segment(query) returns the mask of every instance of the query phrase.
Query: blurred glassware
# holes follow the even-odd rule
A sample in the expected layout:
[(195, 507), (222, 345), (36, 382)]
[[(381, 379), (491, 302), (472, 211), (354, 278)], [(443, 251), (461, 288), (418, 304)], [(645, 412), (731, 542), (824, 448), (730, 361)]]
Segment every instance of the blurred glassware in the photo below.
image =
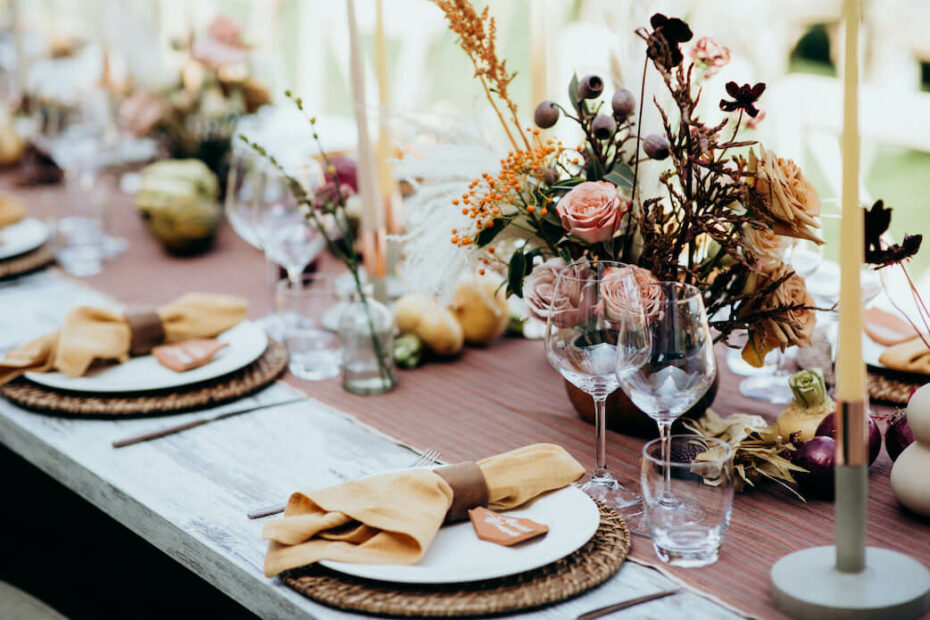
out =
[(289, 354), (289, 370), (297, 377), (307, 380), (322, 380), (337, 376), (341, 366), (341, 356), (337, 334), (326, 329), (322, 320), (326, 312), (335, 302), (335, 275), (331, 274), (301, 274), (296, 283), (289, 279), (278, 281), (276, 307), (283, 326), (284, 340)]
[[(719, 439), (689, 435), (675, 435), (667, 438), (667, 448), (663, 439), (652, 440), (643, 447), (641, 482), (646, 518), (655, 553), (660, 560), (671, 565), (685, 567), (707, 566), (717, 561), (720, 548), (729, 525), (734, 491), (732, 450), (727, 443)], [(669, 502), (668, 497), (673, 497), (675, 501)], [(685, 505), (691, 510), (681, 510)]]
[(343, 388), (348, 392), (361, 395), (374, 395), (388, 392), (396, 386), (395, 367), (393, 357), (393, 340), (395, 328), (393, 314), (387, 307), (372, 297), (373, 286), (366, 283), (364, 301), (356, 290), (353, 294), (351, 303), (341, 311), (339, 327), (339, 338), (343, 359)]

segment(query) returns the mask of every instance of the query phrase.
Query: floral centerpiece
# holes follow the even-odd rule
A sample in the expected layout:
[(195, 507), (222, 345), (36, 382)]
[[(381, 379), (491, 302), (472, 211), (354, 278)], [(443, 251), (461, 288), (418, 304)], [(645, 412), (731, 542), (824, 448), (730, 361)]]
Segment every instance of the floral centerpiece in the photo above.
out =
[[(696, 83), (730, 58), (727, 49), (702, 38), (687, 60), (681, 46), (692, 39), (690, 27), (680, 19), (654, 14), (648, 27), (635, 31), (645, 44), (645, 61), (659, 73), (673, 105), (667, 109), (653, 99), (664, 130), (659, 134), (641, 136), (645, 100), (645, 74), (638, 98), (623, 87), (606, 96), (604, 80), (597, 76), (573, 77), (568, 86), (570, 109), (545, 100), (534, 111), (535, 128), (523, 127), (507, 89), (514, 76), (496, 56), (494, 19), (465, 0), (433, 0), (444, 12), (513, 147), (500, 161), (500, 170), (474, 179), (452, 203), (461, 213), (460, 225), (450, 231), (451, 243), (474, 256), (480, 270), (497, 269), (507, 274), (509, 292), (525, 298), (529, 313), (545, 320), (557, 271), (567, 263), (583, 257), (619, 260), (631, 265), (640, 281), (667, 280), (688, 282), (701, 289), (711, 322), (723, 341), (737, 329), (750, 334), (742, 355), (757, 366), (769, 350), (808, 343), (814, 327), (814, 304), (802, 278), (782, 260), (783, 250), (794, 238), (818, 241), (820, 199), (796, 163), (738, 135), (746, 119), (757, 119), (765, 84), (728, 84), (718, 107), (729, 115), (717, 124), (707, 124), (696, 111), (705, 88)], [(668, 164), (659, 177), (661, 193), (648, 197), (640, 186), (640, 168), (648, 159)], [(542, 133), (560, 122), (573, 122), (585, 137), (581, 144), (571, 147)]]
[(205, 33), (174, 42), (173, 47), (185, 57), (175, 84), (159, 92), (140, 90), (125, 101), (119, 112), (124, 124), (137, 136), (156, 135), (163, 142), (172, 158), (201, 158), (214, 172), (221, 173), (228, 153), (236, 120), (240, 115), (253, 112), (270, 101), (269, 92), (250, 75), (250, 48), (243, 39), (239, 25), (226, 17), (216, 17)]

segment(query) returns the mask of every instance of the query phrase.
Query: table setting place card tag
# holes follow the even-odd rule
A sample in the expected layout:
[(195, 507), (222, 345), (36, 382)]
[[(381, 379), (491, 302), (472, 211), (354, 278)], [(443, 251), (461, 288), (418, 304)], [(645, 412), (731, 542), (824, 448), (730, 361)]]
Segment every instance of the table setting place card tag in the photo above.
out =
[(176, 372), (185, 372), (205, 365), (211, 361), (216, 353), (226, 347), (228, 343), (221, 343), (214, 339), (193, 339), (174, 344), (158, 346), (152, 349), (152, 354), (161, 365)]
[(483, 507), (478, 507), (468, 511), (469, 517), (478, 538), (493, 543), (504, 546), (511, 546), (533, 538), (541, 536), (547, 533), (549, 529), (547, 525), (538, 523), (528, 519), (503, 515)]

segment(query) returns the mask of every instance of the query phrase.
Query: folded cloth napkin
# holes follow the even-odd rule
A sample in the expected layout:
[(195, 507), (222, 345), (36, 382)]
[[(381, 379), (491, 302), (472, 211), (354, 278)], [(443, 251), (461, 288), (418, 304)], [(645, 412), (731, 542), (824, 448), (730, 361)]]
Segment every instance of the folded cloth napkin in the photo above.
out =
[(25, 208), (19, 200), (9, 196), (0, 195), (0, 229), (18, 222), (25, 216)]
[[(418, 561), (429, 546), (453, 504), (454, 491), (446, 479), (434, 470), (419, 468), (384, 474), (348, 482), (326, 489), (294, 493), (288, 500), (284, 518), (265, 523), (262, 537), (270, 541), (265, 560), (264, 573), (270, 577), (285, 570), (325, 560), (359, 563), (392, 564), (412, 564)], [(487, 487), (487, 506), (493, 510), (507, 510), (520, 505), (546, 492), (564, 487), (581, 477), (584, 471), (580, 464), (561, 447), (553, 444), (535, 444), (485, 459), (477, 463)]]
[(880, 355), (879, 360), (886, 368), (916, 373), (930, 374), (930, 349), (919, 336), (906, 342), (889, 347)]
[[(125, 313), (85, 306), (76, 307), (68, 313), (61, 328), (9, 352), (0, 363), (0, 386), (28, 371), (44, 372), (55, 369), (73, 377), (82, 376), (95, 360), (127, 361), (131, 353), (138, 354), (145, 352), (145, 342), (139, 350), (139, 335), (152, 336), (153, 327), (157, 337), (148, 339), (149, 348), (164, 341), (170, 343), (195, 338), (212, 337), (234, 326), (247, 317), (247, 302), (237, 297), (200, 293), (188, 293), (150, 313)], [(139, 323), (134, 317), (140, 316), (150, 320)]]

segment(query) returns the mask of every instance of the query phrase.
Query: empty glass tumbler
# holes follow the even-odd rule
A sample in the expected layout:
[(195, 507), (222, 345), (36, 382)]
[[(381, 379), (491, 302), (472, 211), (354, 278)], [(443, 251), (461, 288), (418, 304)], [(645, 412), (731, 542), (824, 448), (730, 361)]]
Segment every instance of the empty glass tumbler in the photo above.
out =
[(705, 566), (716, 562), (720, 548), (729, 525), (734, 489), (732, 450), (727, 443), (718, 439), (691, 435), (671, 435), (667, 455), (663, 455), (663, 447), (660, 438), (649, 442), (643, 448), (641, 483), (646, 519), (656, 555), (662, 561), (676, 566), (689, 567)]
[(296, 280), (285, 279), (278, 282), (276, 300), (277, 310), (280, 317), (289, 358), (289, 369), (295, 376), (307, 380), (321, 380), (336, 376), (340, 373), (341, 357), (338, 335), (322, 326), (322, 318), (327, 309), (335, 303), (334, 288), (334, 277), (330, 274), (301, 274)]

